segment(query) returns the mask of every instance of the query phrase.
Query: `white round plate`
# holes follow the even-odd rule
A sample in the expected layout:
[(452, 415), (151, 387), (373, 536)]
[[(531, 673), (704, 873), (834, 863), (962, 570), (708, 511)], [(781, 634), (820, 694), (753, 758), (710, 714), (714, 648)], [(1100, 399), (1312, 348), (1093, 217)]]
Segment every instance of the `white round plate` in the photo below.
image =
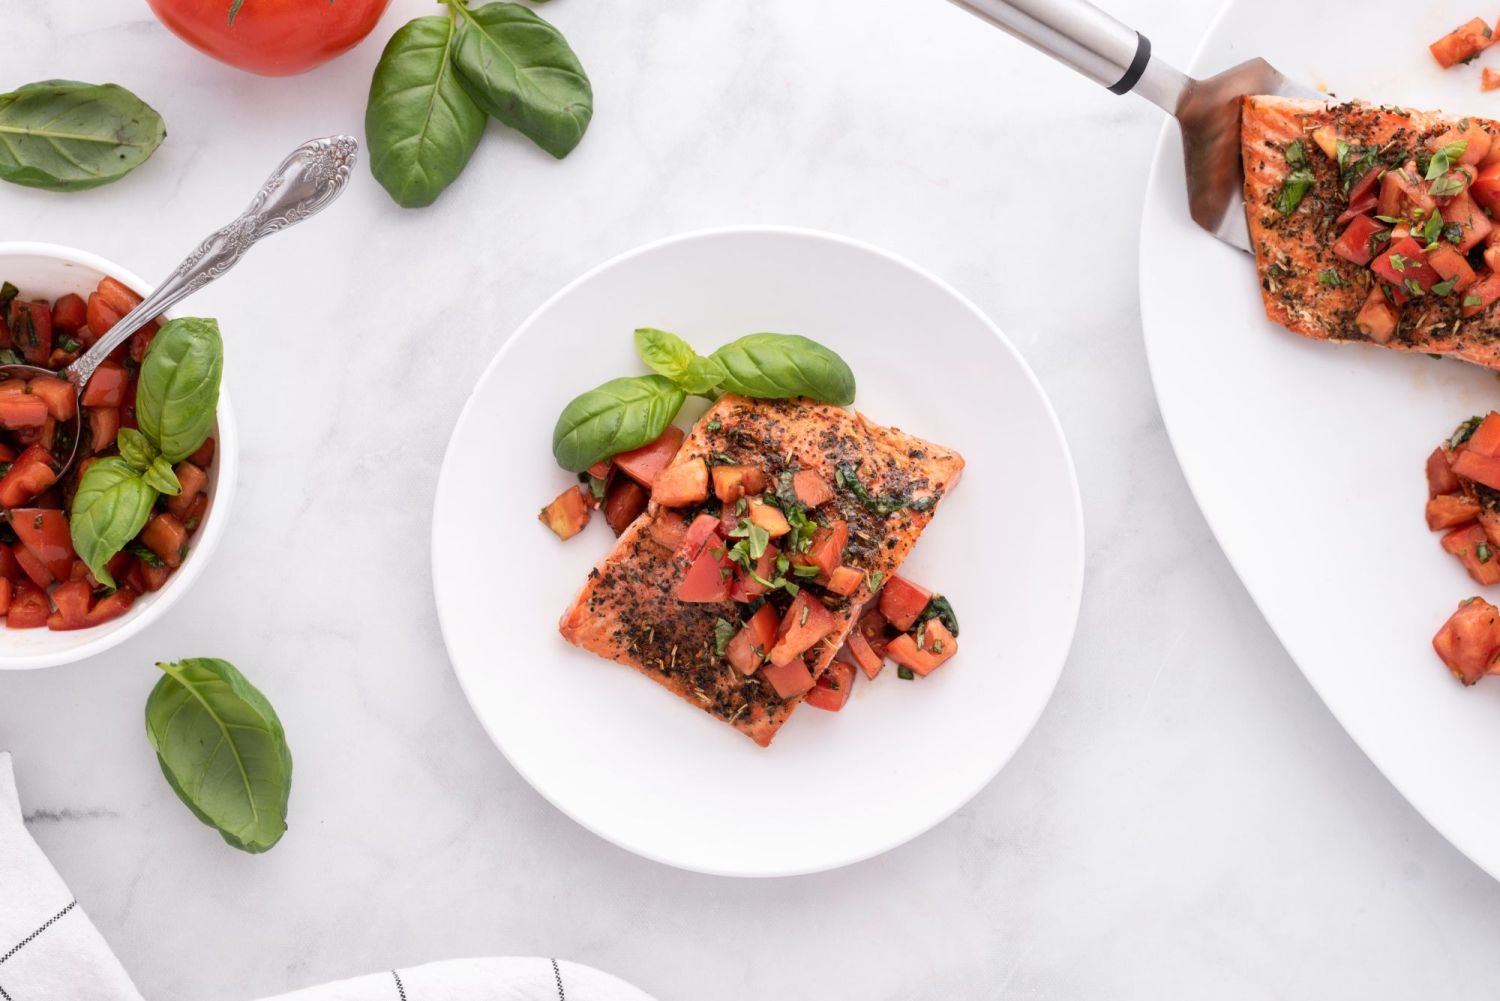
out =
[[(765, 877), (828, 869), (876, 855), (921, 834), (965, 803), (996, 775), (1033, 726), (1059, 678), (1075, 624), (1082, 584), (1082, 512), (1068, 449), (1048, 402), (1018, 353), (976, 308), (936, 278), (890, 255), (839, 237), (799, 230), (756, 228), (703, 232), (652, 244), (610, 261), (558, 292), (518, 329), (484, 373), (458, 421), (440, 474), (434, 515), (432, 572), (441, 626), (456, 673), (481, 723), (517, 770), (545, 797), (588, 829), (640, 855), (693, 871)], [(612, 377), (643, 372), (630, 335), (640, 325), (676, 330), (704, 353), (741, 334), (764, 330), (807, 334), (840, 352), (858, 377), (857, 407), (872, 418), (957, 449), (968, 459), (963, 480), (942, 506), (905, 567), (912, 577), (950, 595), (962, 624), (959, 655), (931, 677), (906, 683), (890, 667), (872, 684), (861, 679), (844, 711), (833, 714), (802, 706), (766, 750), (635, 672), (564, 643), (555, 626), (590, 570), (615, 541), (600, 517), (565, 544), (538, 523), (536, 511), (575, 479), (554, 464), (549, 443), (556, 416), (573, 396)], [(678, 418), (684, 426), (703, 408), (696, 400)]]
[[(1461, 419), (1500, 407), (1500, 387), (1494, 371), (1361, 345), (1336, 345), (1304, 339), (1265, 319), (1252, 259), (1197, 230), (1187, 215), (1180, 139), (1171, 122), (1160, 140), (1145, 201), (1140, 260), (1141, 305), (1147, 350), (1162, 414), (1187, 479), (1223, 549), (1283, 644), (1341, 724), (1404, 796), (1457, 847), (1493, 875), (1500, 876), (1500, 785), (1494, 780), (1494, 762), (1500, 761), (1500, 680), (1464, 690), (1448, 673), (1431, 648), (1430, 639), (1460, 600), (1478, 589), (1424, 525), (1424, 458)], [(1493, 115), (1499, 105), (1478, 90), (1479, 65), (1440, 71), (1425, 46), (1470, 16), (1468, 8), (1371, 0), (1361, 5), (1307, 3), (1303, 0), (1241, 0), (1223, 11), (1194, 62), (1194, 74), (1209, 74), (1259, 54), (1285, 73), (1338, 93), (1391, 104)]]

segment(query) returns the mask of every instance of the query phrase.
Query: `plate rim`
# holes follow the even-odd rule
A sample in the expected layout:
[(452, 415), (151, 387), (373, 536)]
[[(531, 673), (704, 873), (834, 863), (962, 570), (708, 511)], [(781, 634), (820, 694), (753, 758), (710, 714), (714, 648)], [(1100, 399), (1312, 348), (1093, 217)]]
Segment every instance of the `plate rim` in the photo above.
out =
[[(1242, 572), (1235, 556), (1225, 544), (1215, 518), (1201, 501), (1196, 477), (1184, 460), (1163, 404), (1157, 358), (1150, 337), (1146, 288), (1147, 220), (1159, 191), (1163, 157), (1177, 122), (1168, 115), (1159, 131), (1146, 179), (1141, 216), (1143, 221), (1137, 243), (1137, 290), (1142, 322), (1142, 339), (1154, 399), (1173, 455), (1195, 504), (1218, 547), (1284, 653), (1344, 733), (1406, 803), (1427, 824), (1463, 856), (1493, 879), (1500, 880), (1500, 855), (1491, 866), (1471, 848), (1469, 835), (1456, 833), (1450, 826), (1439, 822), (1425, 806), (1425, 796), (1413, 792), (1408, 783), (1397, 779), (1385, 765), (1383, 755), (1376, 754), (1358, 728), (1354, 728), (1296, 656), (1263, 604), (1259, 591)], [(1187, 73), (1198, 73), (1211, 43), (1232, 9), (1243, 0), (1225, 0), (1206, 28), (1187, 64)]]
[[(1086, 580), (1086, 531), (1080, 486), (1071, 449), (1050, 397), (1023, 355), (988, 315), (954, 286), (908, 259), (858, 239), (809, 227), (763, 224), (737, 224), (693, 229), (652, 240), (621, 252), (591, 267), (548, 296), (518, 324), (475, 379), (449, 435), (436, 483), (429, 541), (429, 564), (440, 632), (449, 663), (471, 712), (495, 748), (523, 780), (555, 809), (592, 834), (632, 854), (666, 866), (712, 876), (739, 878), (781, 878), (836, 870), (883, 855), (923, 835), (956, 814), (993, 782), (1020, 750), (1051, 703), (1075, 643)], [(599, 829), (559, 803), (508, 750), (504, 739), (478, 710), (464, 673), (458, 667), (444, 610), (437, 538), (439, 501), (449, 480), (456, 439), (472, 417), (480, 387), (487, 383), (520, 338), (543, 313), (595, 276), (629, 261), (677, 244), (752, 235), (788, 236), (833, 244), (885, 260), (936, 286), (973, 315), (1012, 358), (1037, 397), (1064, 462), (1075, 559), (1068, 575), (1067, 634), (1045, 695), (990, 770), (973, 787), (963, 790), (950, 809), (917, 825), (898, 830), (894, 836), (833, 861), (793, 867), (765, 868), (733, 868), (688, 864)]]

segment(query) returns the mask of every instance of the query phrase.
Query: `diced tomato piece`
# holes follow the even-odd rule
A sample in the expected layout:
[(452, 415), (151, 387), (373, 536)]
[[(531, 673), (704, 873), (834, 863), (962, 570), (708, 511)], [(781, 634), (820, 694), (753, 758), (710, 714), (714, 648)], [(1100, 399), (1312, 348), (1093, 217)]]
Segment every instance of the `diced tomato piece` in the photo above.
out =
[(58, 610), (51, 614), (47, 621), (48, 628), (55, 630), (70, 630), (84, 628), (88, 625), (88, 616), (92, 595), (92, 588), (85, 580), (64, 582), (52, 591), (51, 598)]
[(29, 382), (29, 392), (44, 401), (51, 416), (57, 421), (69, 421), (76, 415), (77, 396), (71, 383), (63, 379), (50, 377), (38, 377)]
[(25, 574), (15, 559), (14, 555), (9, 546), (0, 545), (0, 577), (9, 580), (25, 579)]
[(765, 660), (774, 643), (778, 624), (778, 617), (773, 607), (767, 604), (758, 609), (736, 634), (726, 648), (726, 656), (732, 666), (745, 677), (754, 674)]
[(613, 462), (609, 459), (605, 459), (590, 466), (586, 471), (590, 475), (599, 479), (607, 479), (613, 467)]
[(1476, 178), (1470, 185), (1468, 192), (1472, 199), (1492, 211), (1500, 211), (1500, 160), (1496, 160), (1481, 167)]
[(651, 499), (664, 507), (684, 507), (699, 503), (707, 499), (709, 477), (707, 463), (699, 456), (670, 466), (658, 473), (651, 487)]
[(1425, 515), (1429, 529), (1433, 531), (1444, 531), (1477, 519), (1480, 513), (1480, 506), (1477, 500), (1462, 494), (1450, 494), (1429, 499), (1426, 505)]
[(614, 456), (613, 461), (616, 468), (649, 489), (653, 486), (656, 476), (665, 469), (675, 456), (684, 438), (684, 431), (674, 426), (670, 426), (653, 442), (633, 450)]
[(8, 628), (16, 629), (39, 628), (46, 625), (51, 612), (51, 605), (45, 590), (28, 581), (16, 583), (12, 595), (6, 616), (6, 624)]
[(43, 492), (56, 482), (55, 461), (47, 450), (37, 445), (27, 447), (15, 460), (0, 481), (0, 508), (12, 508), (20, 506)]
[(766, 682), (770, 684), (782, 700), (789, 700), (805, 694), (814, 686), (813, 676), (802, 661), (795, 659), (783, 664), (768, 663), (761, 668), (760, 675)]
[(1489, 67), (1483, 67), (1481, 77), (1481, 90), (1487, 92), (1500, 88), (1500, 73)]
[(121, 587), (98, 601), (88, 613), (87, 622), (88, 626), (96, 626), (120, 617), (130, 610), (137, 596), (136, 592), (128, 587)]
[(46, 589), (56, 581), (45, 563), (18, 541), (10, 546), (10, 550), (14, 559), (21, 569), (25, 577), (37, 586)]
[(1428, 253), (1428, 261), (1432, 268), (1446, 281), (1452, 279), (1454, 291), (1461, 291), (1473, 283), (1476, 276), (1463, 253), (1450, 244), (1444, 242)]
[(86, 325), (96, 339), (102, 336), (117, 323), (123, 314), (113, 309), (98, 292), (93, 292), (88, 298), (86, 304)]
[(1371, 239), (1373, 235), (1386, 229), (1385, 225), (1367, 215), (1356, 215), (1349, 222), (1335, 243), (1334, 248), (1336, 253), (1355, 264), (1362, 266), (1367, 265), (1375, 255)]
[(855, 665), (835, 660), (807, 693), (804, 701), (809, 705), (826, 711), (837, 712), (843, 708), (852, 692), (856, 675)]
[(1403, 167), (1386, 171), (1382, 177), (1377, 214), (1391, 218), (1413, 219), (1426, 218), (1436, 207), (1436, 202), (1429, 192), (1427, 185), (1418, 172), (1414, 161), (1408, 161)]
[(1485, 270), (1476, 282), (1464, 291), (1462, 302), (1462, 315), (1466, 317), (1482, 313), (1500, 297), (1500, 273)]
[(920, 646), (912, 633), (904, 633), (891, 641), (887, 648), (887, 655), (897, 663), (924, 677), (954, 655), (957, 651), (957, 641), (938, 618), (926, 621)]
[(1500, 458), (1484, 455), (1478, 452), (1462, 448), (1457, 454), (1452, 467), (1455, 474), (1462, 478), (1466, 478), (1495, 489), (1500, 489)]
[(780, 552), (775, 545), (768, 545), (765, 551), (755, 562), (753, 577), (741, 567), (736, 567), (736, 577), (731, 586), (730, 596), (733, 600), (747, 603), (762, 595), (769, 589), (757, 579), (769, 581), (776, 577), (775, 562)]
[(187, 555), (187, 532), (182, 522), (169, 513), (159, 513), (149, 519), (139, 536), (140, 541), (169, 567), (176, 568)]
[(45, 425), (49, 415), (47, 402), (42, 397), (26, 393), (0, 395), (0, 425), (9, 429), (32, 428), (39, 428)]
[(1351, 207), (1357, 204), (1369, 204), (1359, 211), (1365, 212), (1376, 207), (1375, 202), (1371, 201), (1372, 195), (1378, 201), (1378, 185), (1382, 178), (1383, 170), (1380, 166), (1374, 166), (1365, 170), (1352, 184), (1348, 196), (1348, 202)]
[(206, 494), (200, 493), (188, 510), (186, 517), (182, 519), (185, 528), (190, 534), (198, 529), (209, 505), (209, 499)]
[(35, 365), (43, 365), (51, 355), (53, 338), (51, 308), (45, 301), (24, 301), (16, 299), (11, 301), (8, 325), (12, 341), (28, 363)]
[(0, 396), (12, 395), (26, 392), (27, 380), (18, 378), (13, 378), (0, 381)]
[(8, 512), (8, 520), (20, 543), (45, 565), (54, 579), (67, 580), (76, 557), (71, 540), (68, 519), (61, 510), (34, 508), (15, 508)]
[(860, 629), (850, 631), (846, 639), (846, 650), (869, 679), (873, 680), (881, 671), (884, 665), (884, 658), (875, 652)]
[(1415, 239), (1408, 237), (1394, 243), (1392, 247), (1373, 261), (1371, 267), (1382, 279), (1402, 289), (1408, 288), (1407, 282), (1415, 281), (1425, 294), (1441, 279), (1428, 263), (1421, 245)]
[(606, 521), (616, 536), (620, 535), (645, 509), (649, 498), (648, 490), (628, 477), (616, 477), (607, 488), (603, 508)]
[(884, 657), (887, 642), (886, 633), (888, 622), (885, 617), (880, 611), (878, 607), (871, 607), (862, 615), (857, 625), (857, 629), (877, 655)]
[(177, 496), (166, 498), (166, 510), (182, 520), (186, 520), (187, 513), (198, 496), (206, 489), (208, 482), (208, 475), (205, 470), (188, 460), (176, 464), (174, 470), (182, 491)]
[(694, 562), (709, 544), (720, 540), (719, 530), (720, 524), (719, 519), (710, 514), (700, 513), (685, 530), (681, 540), (674, 553), (674, 559), (685, 564)]
[(827, 587), (829, 591), (842, 596), (847, 597), (855, 593), (864, 580), (864, 572), (849, 566), (838, 566), (829, 576)]
[(828, 525), (817, 529), (813, 536), (808, 550), (804, 557), (807, 562), (817, 567), (821, 578), (826, 581), (842, 562), (843, 550), (848, 540), (848, 524), (840, 519), (835, 519)]
[(1472, 685), (1492, 670), (1496, 658), (1500, 653), (1500, 609), (1477, 596), (1462, 602), (1433, 638), (1432, 643), (1435, 650), (1454, 676), (1465, 685)]
[(733, 561), (728, 557), (726, 549), (722, 544), (713, 544), (704, 548), (690, 566), (677, 588), (676, 595), (680, 601), (692, 603), (714, 603), (728, 601), (730, 582), (733, 577)]
[(1431, 44), (1428, 49), (1440, 66), (1445, 69), (1467, 61), (1494, 42), (1492, 30), (1484, 20), (1476, 17), (1465, 23)]
[(1452, 470), (1447, 453), (1440, 445), (1428, 458), (1426, 464), (1426, 472), (1429, 488), (1429, 497), (1435, 497), (1456, 492), (1460, 489), (1459, 480)]
[[(123, 549), (108, 560), (105, 566), (112, 580), (119, 581), (128, 573), (137, 561), (135, 556)], [(68, 580), (86, 580), (92, 589), (101, 586), (87, 566), (81, 559), (74, 559), (68, 576)]]
[(748, 516), (751, 523), (765, 529), (769, 536), (774, 539), (785, 535), (791, 531), (790, 525), (782, 512), (774, 506), (757, 500), (750, 503), (748, 510)]
[[(591, 512), (585, 501), (582, 488), (573, 486), (566, 489), (541, 511), (539, 519), (562, 540), (566, 540), (578, 534), (588, 523)], [(158, 551), (159, 556), (170, 565), (175, 566), (167, 557)]]
[(8, 611), (10, 606), (14, 585), (10, 579), (6, 578), (0, 578), (0, 616), (5, 615)]
[(142, 297), (114, 278), (106, 276), (97, 284), (96, 291), (113, 310), (122, 316), (129, 312), (142, 301)]
[(777, 641), (771, 652), (771, 661), (777, 665), (799, 662), (802, 655), (835, 629), (835, 621), (827, 608), (807, 591), (799, 591), (779, 625)]
[(652, 539), (668, 551), (675, 551), (682, 544), (688, 528), (687, 523), (680, 513), (667, 509), (660, 509), (651, 521), (648, 531)]
[(1485, 530), (1477, 523), (1450, 531), (1440, 542), (1446, 551), (1458, 558), (1473, 579), (1484, 586), (1500, 582), (1500, 552), (1492, 551)]
[(1464, 450), (1492, 457), (1500, 457), (1500, 412), (1490, 411), (1460, 448)]
[(711, 471), (714, 495), (725, 504), (731, 504), (747, 495), (760, 494), (765, 488), (765, 478), (763, 472), (757, 467), (749, 465), (715, 465)]
[(812, 470), (799, 470), (793, 476), (793, 490), (800, 501), (810, 510), (832, 499), (834, 495), (832, 486), (824, 477)]
[(216, 449), (216, 442), (214, 438), (210, 437), (205, 440), (193, 454), (188, 457), (188, 461), (201, 468), (206, 469), (212, 464)]
[(128, 344), (128, 352), (130, 359), (138, 364), (142, 361), (147, 349), (161, 327), (157, 321), (151, 321), (131, 335)]
[(1330, 125), (1322, 125), (1312, 131), (1311, 138), (1327, 158), (1334, 161), (1338, 155), (1338, 142), (1342, 138), (1336, 130)]
[(92, 453), (102, 452), (115, 445), (121, 422), (120, 409), (113, 407), (90, 407), (85, 409), (89, 424), (89, 447)]
[(1455, 162), (1471, 165), (1479, 164), (1486, 159), (1491, 147), (1491, 136), (1479, 125), (1470, 121), (1466, 128), (1454, 127), (1435, 137), (1428, 140), (1427, 145), (1429, 149), (1435, 152), (1455, 142), (1462, 141), (1466, 143), (1465, 151)]
[(1377, 284), (1371, 290), (1354, 321), (1356, 330), (1362, 335), (1377, 343), (1386, 344), (1394, 335), (1399, 321), (1399, 317), (1395, 307), (1388, 301), (1382, 287)]
[(932, 592), (899, 575), (892, 575), (884, 584), (880, 592), (879, 609), (890, 625), (903, 632), (910, 629), (932, 598)]
[(128, 375), (123, 365), (110, 360), (105, 360), (100, 365), (83, 390), (82, 399), (84, 406), (93, 407), (119, 407), (123, 402)]
[[(144, 593), (158, 591), (166, 582), (172, 572), (171, 568), (161, 565), (153, 565), (140, 557), (136, 557), (127, 574), (127, 578), (133, 586), (138, 585), (136, 589)], [(118, 581), (120, 575), (115, 575)]]
[(1469, 194), (1465, 191), (1454, 196), (1440, 211), (1445, 223), (1457, 223), (1463, 230), (1456, 249), (1465, 252), (1485, 239), (1494, 227), (1489, 218)]
[(68, 293), (59, 297), (52, 305), (52, 324), (55, 330), (68, 334), (74, 334), (86, 324), (86, 304), (78, 294)]

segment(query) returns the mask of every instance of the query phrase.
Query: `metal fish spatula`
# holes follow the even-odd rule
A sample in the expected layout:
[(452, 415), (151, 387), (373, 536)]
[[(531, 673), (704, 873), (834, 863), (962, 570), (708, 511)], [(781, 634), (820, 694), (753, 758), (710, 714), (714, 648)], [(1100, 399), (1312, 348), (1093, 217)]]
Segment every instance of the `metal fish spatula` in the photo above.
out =
[(1324, 95), (1290, 80), (1259, 57), (1207, 79), (1197, 80), (1152, 56), (1150, 40), (1084, 0), (950, 0), (1119, 95), (1134, 91), (1177, 118), (1182, 132), (1190, 213), (1196, 223), (1219, 239), (1247, 252), (1251, 250), (1243, 202), (1239, 98), (1246, 95), (1274, 95), (1318, 99)]

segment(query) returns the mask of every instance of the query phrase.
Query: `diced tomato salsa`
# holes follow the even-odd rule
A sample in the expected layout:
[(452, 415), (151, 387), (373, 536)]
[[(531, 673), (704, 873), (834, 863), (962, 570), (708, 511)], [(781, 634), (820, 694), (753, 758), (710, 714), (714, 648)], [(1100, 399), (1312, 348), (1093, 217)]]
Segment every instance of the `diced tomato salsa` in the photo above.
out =
[[(207, 508), (215, 446), (209, 437), (193, 456), (174, 467), (182, 489), (178, 496), (162, 495), (141, 533), (108, 563), (117, 588), (102, 588), (73, 550), (68, 513), (83, 471), (93, 459), (116, 453), (116, 435), (121, 426), (135, 427), (134, 398), (139, 363), (158, 325), (153, 321), (101, 364), (79, 399), (70, 383), (60, 376), (0, 381), (0, 614), (9, 628), (83, 629), (123, 616), (142, 593), (159, 589), (187, 556)], [(121, 282), (106, 277), (88, 297), (67, 294), (52, 302), (15, 294), (0, 303), (0, 363), (26, 363), (60, 372), (141, 299)], [(72, 451), (75, 425), (82, 434), (73, 466), (59, 479), (59, 466)]]

